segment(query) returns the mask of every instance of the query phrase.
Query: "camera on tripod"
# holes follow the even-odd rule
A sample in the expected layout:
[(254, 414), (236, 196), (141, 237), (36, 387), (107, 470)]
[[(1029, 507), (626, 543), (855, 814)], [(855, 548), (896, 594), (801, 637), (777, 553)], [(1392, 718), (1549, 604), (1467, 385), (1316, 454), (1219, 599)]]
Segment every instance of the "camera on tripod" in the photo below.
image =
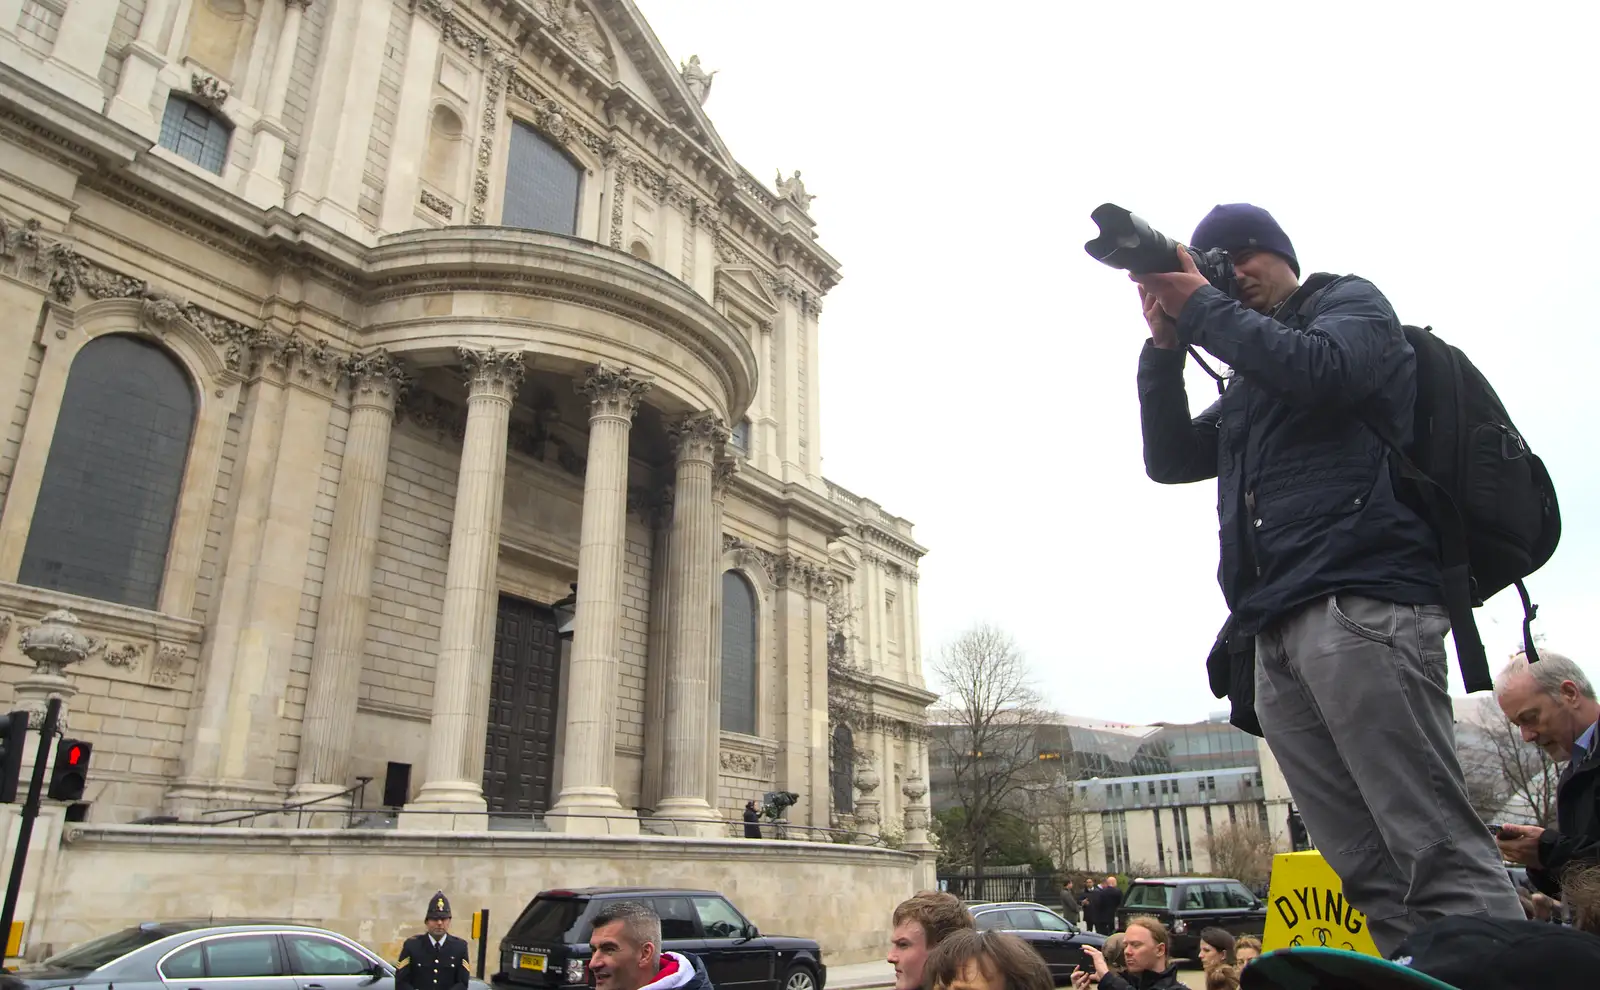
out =
[[(1092, 258), (1111, 267), (1139, 274), (1178, 272), (1182, 270), (1177, 251), (1179, 242), (1157, 231), (1132, 212), (1107, 202), (1091, 212), (1091, 220), (1099, 227), (1100, 235), (1085, 244), (1085, 250)], [(1198, 271), (1211, 285), (1235, 300), (1240, 298), (1232, 261), (1225, 250), (1217, 248), (1202, 252), (1184, 245)]]

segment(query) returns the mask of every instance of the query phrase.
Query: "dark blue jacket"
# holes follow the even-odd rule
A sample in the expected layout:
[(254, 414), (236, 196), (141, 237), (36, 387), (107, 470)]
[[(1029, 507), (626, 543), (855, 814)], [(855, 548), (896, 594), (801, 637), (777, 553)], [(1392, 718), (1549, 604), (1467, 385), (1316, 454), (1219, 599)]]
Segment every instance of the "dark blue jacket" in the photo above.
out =
[(1238, 635), (1247, 636), (1303, 603), (1340, 591), (1406, 604), (1443, 604), (1436, 537), (1428, 523), (1398, 498), (1385, 448), (1362, 416), (1384, 427), (1403, 444), (1410, 442), (1416, 391), (1415, 356), (1389, 303), (1371, 282), (1346, 275), (1313, 292), (1300, 291), (1272, 318), (1250, 310), (1209, 285), (1193, 293), (1176, 324), (1181, 342), (1202, 347), (1235, 371), (1221, 399), (1191, 420), (1183, 378), (1185, 352), (1146, 345), (1139, 362), (1138, 383), (1147, 474), (1158, 483), (1177, 484), (1217, 478), (1221, 553), (1218, 578)]

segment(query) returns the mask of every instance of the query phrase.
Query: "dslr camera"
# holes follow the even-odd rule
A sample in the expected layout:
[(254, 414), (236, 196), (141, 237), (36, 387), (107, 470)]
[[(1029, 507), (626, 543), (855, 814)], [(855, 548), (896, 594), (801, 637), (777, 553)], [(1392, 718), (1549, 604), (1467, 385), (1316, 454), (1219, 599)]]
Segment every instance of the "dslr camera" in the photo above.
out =
[[(1177, 253), (1179, 242), (1155, 230), (1139, 217), (1114, 204), (1106, 203), (1091, 212), (1091, 219), (1099, 228), (1099, 236), (1085, 243), (1085, 250), (1092, 258), (1111, 267), (1139, 274), (1178, 272), (1182, 270)], [(1214, 287), (1235, 299), (1240, 298), (1233, 263), (1225, 251), (1217, 248), (1202, 252), (1184, 245), (1200, 274)]]

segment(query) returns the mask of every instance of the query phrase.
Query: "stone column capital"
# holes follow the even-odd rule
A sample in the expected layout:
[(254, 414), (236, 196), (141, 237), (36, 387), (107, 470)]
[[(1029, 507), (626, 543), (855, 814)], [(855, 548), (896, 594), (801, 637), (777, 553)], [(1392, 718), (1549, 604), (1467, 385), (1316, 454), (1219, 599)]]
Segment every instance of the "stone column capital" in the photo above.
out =
[(458, 346), (457, 352), (464, 371), (463, 377), (471, 398), (490, 396), (510, 401), (515, 395), (522, 382), (525, 370), (522, 351), (507, 352), (491, 347), (485, 350)]
[(719, 455), (714, 462), (712, 481), (712, 498), (714, 502), (720, 503), (726, 500), (728, 488), (733, 478), (740, 471), (739, 458), (725, 455)]
[(711, 412), (701, 412), (688, 415), (669, 427), (669, 435), (675, 447), (679, 461), (695, 460), (714, 462), (732, 435), (720, 418)]
[(613, 369), (601, 362), (590, 367), (583, 381), (573, 383), (576, 391), (590, 398), (590, 420), (602, 416), (617, 417), (631, 420), (643, 398), (653, 387), (653, 382), (635, 373), (628, 367)]
[(352, 355), (345, 362), (344, 370), (349, 382), (353, 405), (371, 405), (393, 410), (404, 397), (410, 385), (410, 378), (401, 363), (381, 348), (374, 351)]

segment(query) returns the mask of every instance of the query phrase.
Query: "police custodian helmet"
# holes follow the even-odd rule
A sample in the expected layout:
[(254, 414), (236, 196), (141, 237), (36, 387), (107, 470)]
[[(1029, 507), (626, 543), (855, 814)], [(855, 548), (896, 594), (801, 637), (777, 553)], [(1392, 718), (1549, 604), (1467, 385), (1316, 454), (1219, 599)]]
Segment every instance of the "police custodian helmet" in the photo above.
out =
[(442, 891), (437, 891), (430, 900), (424, 920), (450, 919), (452, 914), (449, 902)]

